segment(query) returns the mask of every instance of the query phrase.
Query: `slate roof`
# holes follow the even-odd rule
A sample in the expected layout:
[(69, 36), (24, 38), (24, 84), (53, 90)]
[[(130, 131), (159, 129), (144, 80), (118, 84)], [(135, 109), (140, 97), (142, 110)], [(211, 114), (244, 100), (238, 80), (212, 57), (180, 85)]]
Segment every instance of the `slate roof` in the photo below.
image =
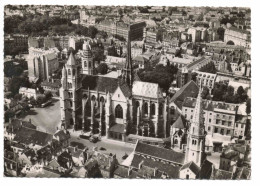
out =
[(177, 120), (173, 123), (172, 127), (175, 128), (183, 129), (186, 128), (186, 122), (185, 118), (181, 115), (180, 115)]
[(207, 160), (204, 160), (201, 166), (201, 169), (199, 178), (202, 179), (210, 179), (213, 169), (213, 164)]
[(135, 152), (136, 153), (144, 154), (150, 156), (160, 159), (172, 162), (177, 162), (175, 163), (183, 164), (184, 162), (185, 155), (184, 153), (176, 152), (172, 150), (167, 149), (156, 146), (151, 145), (143, 143), (138, 141), (136, 145)]
[(190, 70), (192, 70), (196, 68), (198, 66), (196, 65), (202, 64), (203, 64), (203, 63), (208, 61), (209, 60), (204, 57), (201, 58), (187, 65), (187, 68)]
[(177, 107), (181, 109), (182, 108), (182, 104), (184, 101), (186, 97), (195, 97), (193, 98), (197, 97), (199, 91), (199, 87), (198, 86), (195, 82), (191, 80), (191, 81), (187, 83), (177, 91), (174, 95), (170, 100), (170, 103), (173, 102), (175, 103)]
[(191, 162), (189, 162), (183, 165), (180, 169), (181, 170), (183, 170), (189, 168), (196, 176), (199, 175), (200, 170), (200, 166), (199, 168), (192, 160)]
[(156, 83), (151, 83), (139, 81), (135, 81), (133, 84), (132, 93), (137, 96), (142, 96), (152, 98), (162, 98), (162, 93), (160, 88), (158, 84)]
[(236, 171), (233, 175), (233, 179), (250, 179), (251, 175), (251, 170), (249, 168), (245, 167), (237, 167)]
[(115, 170), (114, 173), (116, 175), (121, 177), (122, 178), (128, 178), (129, 177), (128, 174), (128, 169), (130, 168), (120, 165), (118, 165)]
[[(236, 104), (221, 102), (214, 101), (202, 100), (202, 102), (203, 110), (214, 111), (216, 109), (220, 109), (232, 112), (236, 111), (237, 107), (237, 105)], [(183, 102), (182, 107), (184, 107), (195, 108), (196, 100), (196, 98), (187, 97)]]
[(66, 151), (63, 152), (63, 153), (58, 156), (58, 161), (56, 162), (60, 163), (58, 164), (64, 168), (68, 168), (68, 167), (67, 163), (72, 161), (72, 157), (70, 153)]
[(218, 169), (214, 169), (212, 175), (211, 179), (220, 180), (231, 180), (232, 178), (232, 172), (229, 172), (224, 170)]
[(117, 88), (119, 83), (118, 84), (118, 79), (114, 78), (106, 77), (102, 76), (98, 76), (85, 75), (82, 79), (82, 85), (83, 89), (88, 89), (88, 86), (90, 90), (97, 90), (101, 92), (105, 92), (107, 91), (111, 93), (114, 93)]
[(69, 139), (70, 137), (71, 136), (67, 133), (65, 132), (67, 131), (61, 130), (57, 131), (54, 135), (54, 137), (57, 137), (55, 138), (59, 137), (59, 141), (64, 141)]
[(227, 149), (223, 151), (220, 157), (223, 158), (228, 159), (233, 161), (237, 161), (239, 158), (239, 152), (235, 151), (232, 149)]
[(179, 174), (180, 166), (176, 166), (161, 162), (154, 160), (150, 158), (145, 158), (140, 155), (135, 154), (132, 161), (131, 166), (136, 168), (137, 169), (139, 168), (139, 164), (142, 163), (142, 166), (146, 166), (155, 169), (153, 168), (157, 168), (160, 172), (166, 173), (170, 178), (175, 178), (175, 179), (179, 178)]
[(55, 88), (59, 88), (61, 85), (61, 84), (60, 80), (59, 80), (55, 82), (50, 82), (46, 80), (41, 83), (42, 86), (46, 86)]
[(43, 132), (28, 128), (22, 127), (18, 130), (17, 130), (16, 134), (13, 140), (25, 144), (29, 145), (30, 144), (34, 144), (42, 146), (44, 146), (48, 144), (48, 142), (51, 142), (53, 138), (53, 136), (51, 134)]
[(127, 84), (125, 83), (120, 83), (119, 87), (120, 87), (121, 90), (125, 97), (129, 98), (131, 95), (131, 90)]

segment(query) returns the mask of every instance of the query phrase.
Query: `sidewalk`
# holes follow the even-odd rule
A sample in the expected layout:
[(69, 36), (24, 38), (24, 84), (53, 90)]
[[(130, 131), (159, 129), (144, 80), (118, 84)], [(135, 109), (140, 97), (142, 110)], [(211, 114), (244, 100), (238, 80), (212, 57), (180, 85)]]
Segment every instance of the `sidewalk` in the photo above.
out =
[(135, 144), (125, 142), (109, 139), (107, 137), (103, 136), (102, 138), (101, 136), (101, 141), (106, 142), (112, 144), (121, 145), (122, 146), (126, 146), (131, 148), (135, 147)]

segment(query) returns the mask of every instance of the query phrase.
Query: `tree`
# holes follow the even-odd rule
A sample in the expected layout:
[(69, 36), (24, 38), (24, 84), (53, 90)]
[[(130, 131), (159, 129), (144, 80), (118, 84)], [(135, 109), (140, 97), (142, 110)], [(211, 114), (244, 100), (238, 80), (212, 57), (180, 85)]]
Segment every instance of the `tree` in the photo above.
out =
[(205, 88), (204, 86), (201, 94), (202, 99), (207, 99), (209, 95), (209, 88), (205, 86)]
[(104, 53), (104, 49), (100, 47), (96, 48), (96, 49), (92, 51), (93, 57), (93, 61), (99, 61), (97, 62), (104, 61), (105, 57)]
[(97, 68), (97, 72), (101, 74), (107, 74), (108, 70), (108, 67), (106, 63), (101, 63)]
[(16, 94), (14, 97), (15, 100), (18, 101), (22, 99), (22, 94)]
[(95, 37), (98, 32), (98, 30), (93, 26), (89, 26), (88, 31), (88, 36), (92, 38), (96, 38)]
[(203, 13), (202, 13), (198, 16), (197, 21), (203, 21), (204, 17)]
[(46, 102), (46, 96), (43, 94), (41, 94), (37, 96), (36, 100), (38, 104), (42, 104), (42, 103)]
[(219, 35), (219, 40), (220, 38), (223, 42), (224, 39), (224, 37), (225, 29), (223, 27), (219, 27), (217, 30), (217, 34)]
[(209, 63), (209, 64), (203, 67), (202, 67), (200, 71), (202, 72), (213, 73), (211, 74), (216, 74), (217, 70), (215, 67), (214, 63)]
[(9, 122), (9, 119), (14, 117), (15, 115), (14, 111), (10, 110), (7, 110), (4, 114), (5, 122)]
[(237, 90), (236, 97), (236, 102), (239, 103), (246, 101), (247, 97), (247, 93), (246, 92), (242, 86), (239, 86)]
[(44, 94), (46, 98), (46, 100), (47, 100), (51, 99), (53, 95), (52, 94), (50, 91), (46, 91)]

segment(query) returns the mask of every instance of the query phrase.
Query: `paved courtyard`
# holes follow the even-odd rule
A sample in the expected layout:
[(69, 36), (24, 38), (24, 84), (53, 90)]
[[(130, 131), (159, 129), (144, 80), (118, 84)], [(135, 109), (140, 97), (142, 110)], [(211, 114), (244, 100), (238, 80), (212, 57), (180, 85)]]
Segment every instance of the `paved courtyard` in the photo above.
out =
[(58, 99), (53, 99), (53, 100), (52, 104), (44, 108), (31, 108), (31, 109), (27, 114), (25, 117), (21, 118), (21, 119), (29, 121), (27, 120), (31, 119), (32, 123), (38, 127), (38, 130), (45, 131), (50, 132), (48, 133), (54, 134), (60, 124), (60, 103)]

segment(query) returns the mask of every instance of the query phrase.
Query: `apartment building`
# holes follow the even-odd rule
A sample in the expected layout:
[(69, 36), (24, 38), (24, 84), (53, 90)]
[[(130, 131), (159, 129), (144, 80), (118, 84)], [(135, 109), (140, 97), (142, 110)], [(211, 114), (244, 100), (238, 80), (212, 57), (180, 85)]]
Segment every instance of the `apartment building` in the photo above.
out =
[[(222, 145), (224, 145), (231, 141), (233, 137), (238, 136), (236, 135), (235, 134), (235, 126), (238, 107), (238, 105), (236, 104), (220, 102), (205, 100), (203, 100), (203, 110), (205, 130), (210, 138), (206, 138), (207, 142), (208, 150), (212, 147), (214, 151), (219, 151), (222, 149)], [(188, 121), (192, 122), (193, 118), (193, 114), (196, 102), (196, 100), (197, 99), (188, 97), (184, 101), (182, 107), (182, 114)]]

